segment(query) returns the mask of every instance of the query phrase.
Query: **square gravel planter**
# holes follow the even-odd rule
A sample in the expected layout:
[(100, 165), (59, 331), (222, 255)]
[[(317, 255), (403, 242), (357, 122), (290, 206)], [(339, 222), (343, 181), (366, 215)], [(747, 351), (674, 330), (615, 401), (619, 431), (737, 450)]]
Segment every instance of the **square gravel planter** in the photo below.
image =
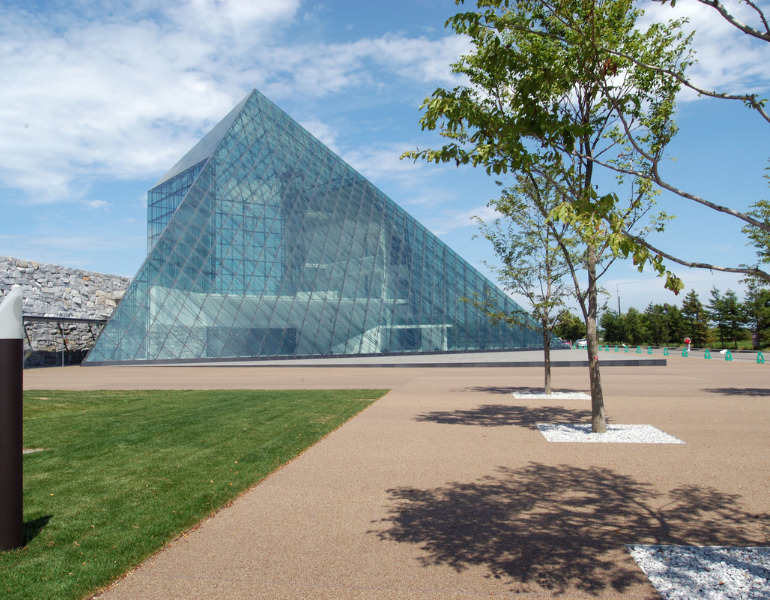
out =
[(666, 444), (683, 444), (686, 443), (650, 425), (624, 425), (608, 424), (606, 434), (592, 433), (590, 424), (560, 424), (538, 423), (537, 426), (548, 442), (581, 442), (604, 443), (643, 443)]
[(584, 392), (553, 392), (549, 394), (532, 392), (512, 392), (515, 399), (560, 400), (590, 400), (591, 396)]
[(626, 545), (629, 551), (664, 600), (688, 600), (692, 599), (715, 600), (770, 600), (770, 547), (673, 546), (659, 545)]

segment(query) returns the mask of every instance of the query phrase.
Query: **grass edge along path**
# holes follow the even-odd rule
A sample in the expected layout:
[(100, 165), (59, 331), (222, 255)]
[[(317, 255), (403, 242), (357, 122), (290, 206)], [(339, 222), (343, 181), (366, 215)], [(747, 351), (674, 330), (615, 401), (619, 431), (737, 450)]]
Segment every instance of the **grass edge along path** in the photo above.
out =
[(24, 446), (46, 450), (24, 455), (24, 521), (26, 545), (22, 550), (0, 553), (0, 596), (5, 600), (75, 600), (87, 597), (115, 580), (324, 437), (385, 394), (388, 390), (212, 391), (114, 391), (70, 392), (45, 390), (24, 392)]

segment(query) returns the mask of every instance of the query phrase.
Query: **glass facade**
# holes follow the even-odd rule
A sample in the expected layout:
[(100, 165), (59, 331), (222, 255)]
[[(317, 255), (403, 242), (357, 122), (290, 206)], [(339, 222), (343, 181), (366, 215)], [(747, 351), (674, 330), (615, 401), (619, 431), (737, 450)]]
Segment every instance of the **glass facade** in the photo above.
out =
[(527, 329), (491, 325), (484, 313), (461, 299), (478, 293), (508, 312), (523, 310), (435, 236), (256, 90), (252, 92), (148, 193), (148, 256), (89, 356), (89, 363), (341, 355), (531, 348), (542, 346), (539, 334)]

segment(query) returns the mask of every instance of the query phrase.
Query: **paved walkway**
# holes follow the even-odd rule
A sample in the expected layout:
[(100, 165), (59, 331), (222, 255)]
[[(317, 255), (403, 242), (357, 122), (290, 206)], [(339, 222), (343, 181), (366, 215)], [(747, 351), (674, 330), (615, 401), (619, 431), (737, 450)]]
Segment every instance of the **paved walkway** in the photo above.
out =
[[(73, 389), (119, 388), (288, 388), (389, 387), (392, 391), (352, 420), (105, 591), (100, 600), (350, 599), (601, 598), (658, 598), (656, 593), (623, 546), (628, 542), (718, 545), (767, 545), (770, 534), (768, 522), (768, 444), (770, 436), (770, 367), (747, 362), (708, 361), (670, 357), (666, 367), (616, 367), (602, 370), (608, 415), (613, 423), (649, 423), (686, 442), (680, 445), (547, 443), (534, 423), (587, 421), (591, 409), (587, 400), (531, 401), (514, 399), (510, 392), (542, 386), (541, 368), (277, 368), (177, 367), (40, 369), (25, 372), (25, 387)], [(553, 371), (556, 390), (588, 390), (586, 368), (558, 368)]]

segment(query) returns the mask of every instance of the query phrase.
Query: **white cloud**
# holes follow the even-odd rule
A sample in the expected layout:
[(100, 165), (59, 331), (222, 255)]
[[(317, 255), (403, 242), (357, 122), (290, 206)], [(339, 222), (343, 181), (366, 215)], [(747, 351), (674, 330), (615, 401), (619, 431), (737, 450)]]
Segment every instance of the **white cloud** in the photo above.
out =
[[(683, 17), (689, 20), (685, 30), (695, 32), (693, 47), (696, 51), (697, 62), (690, 71), (693, 82), (705, 89), (731, 93), (766, 92), (770, 87), (770, 44), (747, 35), (727, 23), (717, 11), (693, 0), (676, 2), (675, 7), (648, 2), (643, 5), (646, 11), (644, 23), (652, 20), (661, 21)], [(736, 17), (751, 25), (755, 25), (757, 21), (755, 12), (743, 3), (736, 0), (725, 0), (725, 4)], [(697, 99), (696, 94), (688, 92), (683, 98), (689, 100)], [(770, 15), (770, 6), (764, 5), (765, 13)]]
[(462, 53), (467, 52), (470, 48), (469, 42), (464, 38), (452, 35), (436, 40), (424, 38), (409, 38), (387, 34), (379, 38), (364, 38), (350, 43), (276, 46), (261, 48), (258, 59), (264, 81), (264, 91), (269, 95), (277, 98), (299, 93), (316, 97), (323, 97), (349, 88), (361, 86), (378, 86), (382, 89), (394, 85), (393, 76), (400, 80), (443, 85), (454, 85), (461, 81), (459, 77), (451, 72), (451, 63), (456, 62)]
[(372, 58), (384, 66), (390, 66), (405, 75), (424, 83), (435, 82), (443, 85), (459, 83), (459, 77), (451, 72), (451, 64), (457, 62), (460, 56), (471, 51), (471, 45), (469, 39), (463, 36), (451, 35), (435, 41), (430, 41), (424, 38), (410, 39), (394, 36), (388, 36), (375, 40), (362, 42), (372, 53)]
[(624, 313), (630, 306), (642, 311), (650, 304), (672, 304), (680, 306), (685, 296), (692, 290), (697, 293), (702, 303), (706, 304), (710, 296), (711, 289), (715, 287), (723, 292), (732, 289), (742, 298), (746, 287), (741, 281), (743, 275), (698, 269), (673, 268), (675, 272), (684, 281), (685, 289), (677, 295), (664, 287), (665, 279), (657, 277), (650, 273), (639, 274), (635, 272), (632, 276), (616, 275), (632, 269), (627, 265), (617, 265), (600, 284), (610, 293), (604, 298), (610, 308), (617, 308), (617, 293), (619, 292), (621, 300), (621, 309)]
[(404, 184), (415, 183), (424, 177), (426, 171), (435, 173), (435, 166), (406, 159), (401, 161), (400, 156), (405, 152), (413, 148), (413, 144), (408, 142), (402, 143), (393, 143), (375, 144), (346, 151), (341, 157), (363, 175), (375, 182), (387, 180)]
[[(0, 183), (27, 192), (33, 202), (76, 200), (84, 195), (93, 178), (126, 179), (159, 175), (172, 164), (253, 87), (261, 87), (271, 98), (323, 97), (355, 89), (358, 94), (374, 93), (399, 81), (448, 83), (454, 79), (448, 67), (468, 45), (455, 35), (436, 40), (391, 36), (336, 44), (295, 42), (280, 44), (281, 33), (297, 19), (301, 0), (274, 1), (192, 0), (156, 4), (143, 0), (106, 6), (77, 3), (43, 16), (11, 8), (0, 8), (0, 61), (3, 65), (3, 84), (0, 88), (0, 155)], [(312, 116), (305, 121), (309, 129), (333, 148), (337, 135), (331, 126)]]
[(180, 132), (180, 126), (206, 121), (216, 112), (224, 114), (233, 101), (231, 95), (221, 92), (194, 71), (195, 62), (206, 53), (205, 43), (199, 43), (185, 34), (165, 35), (154, 23), (122, 24), (74, 24), (60, 33), (52, 33), (7, 11), (0, 15), (1, 60), (4, 66), (4, 84), (0, 90), (0, 125), (5, 133), (0, 140), (0, 151), (5, 158), (0, 168), (0, 174), (7, 184), (32, 192), (41, 201), (76, 195), (71, 185), (78, 177), (106, 175), (118, 178), (139, 176), (157, 169), (159, 164), (173, 164), (182, 146), (180, 140), (189, 145), (195, 138)]
[(313, 118), (311, 119), (302, 120), (300, 123), (304, 128), (316, 138), (337, 154), (339, 154), (336, 144), (339, 133), (336, 129), (323, 121), (322, 120)]
[[(0, 241), (5, 255), (42, 262), (86, 268), (94, 267), (98, 270), (132, 277), (137, 266), (131, 259), (126, 265), (123, 256), (129, 256), (135, 248), (143, 248), (146, 244), (146, 237), (123, 233), (117, 236), (107, 232), (103, 236), (84, 234), (67, 236), (46, 235), (42, 245), (40, 239), (26, 235), (8, 235), (0, 234)], [(115, 253), (109, 267), (99, 266), (99, 262), (105, 254)]]
[(300, 5), (300, 0), (219, 0), (187, 0), (167, 5), (167, 13), (179, 27), (187, 31), (195, 31), (208, 35), (230, 38), (255, 35), (255, 30), (261, 36), (273, 26), (293, 21)]
[(493, 209), (485, 205), (475, 207), (464, 210), (449, 209), (441, 211), (434, 215), (423, 220), (423, 224), (435, 234), (439, 236), (443, 236), (459, 229), (470, 228), (478, 229), (473, 217), (478, 217), (488, 222), (494, 219), (498, 215)]
[(440, 236), (462, 229), (476, 226), (471, 217), (480, 216), (487, 221), (495, 217), (493, 210), (484, 205), (466, 208), (471, 203), (476, 204), (496, 195), (498, 191), (491, 180), (478, 171), (468, 168), (462, 173), (453, 165), (439, 165), (407, 159), (401, 160), (400, 156), (406, 151), (414, 148), (414, 144), (409, 142), (391, 142), (350, 149), (341, 155), (344, 160), (401, 205), (430, 230)]

